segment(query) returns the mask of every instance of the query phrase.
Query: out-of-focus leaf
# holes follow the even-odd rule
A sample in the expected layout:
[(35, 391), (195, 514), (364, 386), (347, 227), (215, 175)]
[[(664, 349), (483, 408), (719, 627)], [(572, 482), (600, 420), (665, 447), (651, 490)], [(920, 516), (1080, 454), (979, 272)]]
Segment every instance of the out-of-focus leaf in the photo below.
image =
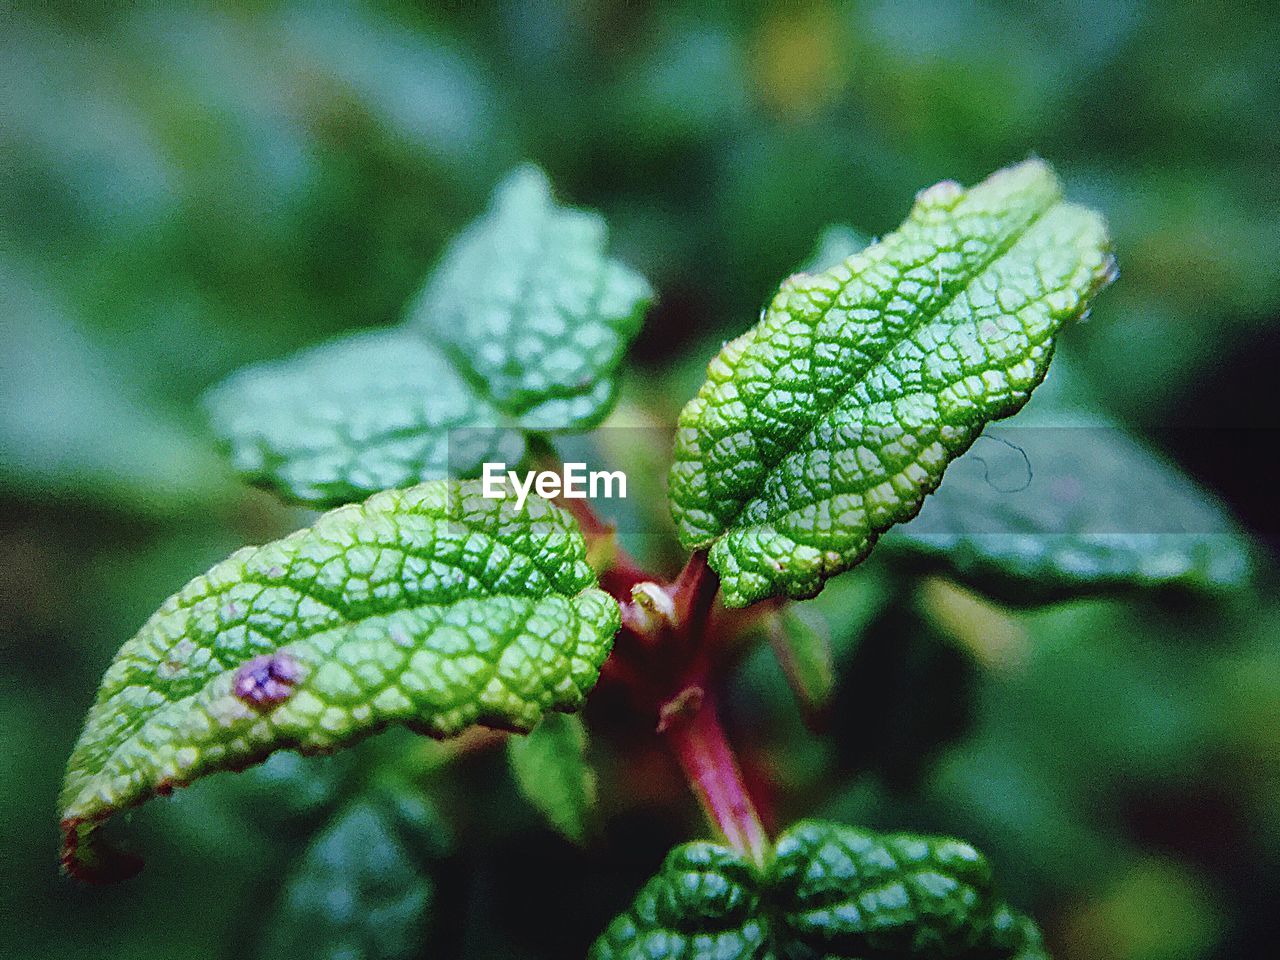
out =
[(283, 819), (313, 815), (337, 801), (357, 769), (357, 751), (346, 751), (328, 756), (306, 757), (292, 751), (280, 751), (273, 754), (263, 763), (244, 772), (237, 784), (244, 793), (246, 804), (266, 810), (271, 817)]
[(386, 332), (345, 337), (286, 360), (241, 371), (210, 394), (207, 403), (215, 431), (229, 446), (236, 469), (255, 482), (271, 485), (289, 498), (322, 506), (357, 499), (376, 491), (445, 476), (474, 477), (487, 459), (516, 464), (525, 453), (521, 431), (584, 429), (601, 421), (614, 401), (616, 370), (653, 294), (642, 277), (606, 255), (606, 226), (598, 215), (556, 205), (544, 174), (524, 166), (499, 184), (489, 209), (450, 245), (402, 327)]
[(642, 150), (677, 146), (727, 133), (742, 123), (748, 114), (749, 99), (744, 52), (725, 31), (706, 16), (678, 17), (663, 20), (659, 36), (630, 63), (628, 70), (612, 91), (615, 110), (603, 121), (616, 120), (619, 134)]
[(1048, 5), (1026, 8), (1021, 16), (1011, 16), (997, 4), (949, 3), (944, 0), (903, 0), (899, 2), (868, 2), (841, 6), (848, 20), (849, 59), (854, 68), (851, 95), (876, 116), (873, 129), (888, 127), (911, 144), (907, 155), (986, 157), (1005, 155), (1050, 134), (1052, 121), (1060, 117), (1066, 102), (1091, 95), (1093, 73), (1121, 54), (1123, 42), (1133, 34), (1139, 17), (1129, 4)]
[(313, 841), (286, 881), (277, 910), (267, 925), (264, 958), (316, 957), (325, 960), (404, 960), (421, 955), (427, 946), (423, 941), (434, 892), (432, 879), (423, 867), (422, 860), (406, 843), (398, 812), (364, 796), (346, 805)]
[(727, 346), (708, 368), (709, 380), (681, 415), (669, 487), (680, 538), (687, 547), (708, 547), (728, 605), (739, 606), (774, 595), (812, 596), (827, 578), (860, 562), (886, 528), (913, 517), (950, 462), (969, 448), (987, 422), (1014, 414), (1046, 373), (1057, 329), (1086, 312), (1094, 295), (1115, 276), (1105, 225), (1096, 213), (1064, 202), (1057, 179), (1044, 163), (1030, 161), (997, 173), (969, 191), (947, 181), (922, 192), (902, 228), (828, 272), (790, 277), (756, 326)]
[(475, 55), (447, 41), (442, 33), (397, 22), (376, 8), (359, 5), (303, 4), (288, 6), (280, 19), (280, 32), (289, 53), (343, 92), (359, 101), (402, 145), (448, 162), (458, 176), (470, 176), (477, 159), (490, 151), (504, 119), (499, 108), (501, 98)]
[(1082, 600), (1012, 614), (1028, 638), (1022, 657), (1002, 669), (978, 672), (968, 692), (975, 719), (974, 729), (936, 763), (921, 788), (931, 814), (999, 856), (1010, 882), (1028, 887), (1029, 897), (1057, 903), (1075, 891), (1100, 889), (1140, 855), (1140, 847), (1125, 823), (1135, 796), (1154, 796), (1167, 789), (1186, 797), (1197, 771), (1218, 771), (1215, 762), (1205, 763), (1224, 741), (1214, 727), (1227, 699), (1218, 687), (1202, 685), (1222, 633), (1257, 630), (1256, 624), (1231, 626), (1219, 613), (1197, 624), (1184, 607), (1159, 613), (1160, 606), (1110, 598)]
[(1123, 429), (1071, 395), (1072, 371), (1063, 367), (1032, 400), (1014, 425), (989, 427), (970, 450), (947, 470), (946, 481), (925, 501), (918, 517), (886, 534), (882, 549), (896, 556), (939, 566), (970, 584), (1008, 600), (1025, 603), (1124, 587), (1179, 587), (1218, 590), (1242, 585), (1252, 575), (1253, 559), (1248, 539), (1215, 498)]
[(342, 746), (395, 722), (443, 737), (477, 722), (528, 731), (549, 709), (576, 709), (594, 684), (620, 620), (616, 601), (595, 587), (582, 536), (570, 516), (543, 500), (530, 498), (523, 510), (482, 496), (477, 484), (438, 481), (404, 491), (392, 491), (324, 515), (312, 527), (265, 546), (244, 548), (169, 599), (117, 656), (107, 673), (68, 767), (61, 802), (68, 868), (92, 878), (99, 848), (90, 842), (99, 823), (120, 810), (216, 771), (241, 768), (285, 747), (317, 752)]
[(829, 626), (817, 611), (807, 607), (788, 605), (771, 617), (770, 634), (775, 654), (802, 709), (809, 716), (820, 714), (828, 706), (834, 685), (833, 653)]
[(1210, 955), (1221, 935), (1222, 917), (1215, 890), (1184, 864), (1149, 857), (1138, 861), (1097, 896), (1087, 898), (1073, 909), (1065, 923), (1064, 939), (1073, 945), (1073, 956), (1107, 956), (1122, 960), (1159, 960)]
[(13, 262), (0, 258), (0, 290), (4, 303), (0, 324), (4, 345), (0, 352), (0, 487), (27, 493), (61, 494), (96, 502), (114, 502), (136, 510), (165, 512), (219, 497), (225, 493), (225, 473), (181, 420), (146, 396), (122, 369), (60, 310), (44, 286)]
[(586, 759), (587, 733), (580, 716), (552, 712), (526, 736), (514, 736), (508, 739), (508, 753), (513, 774), (522, 793), (557, 830), (576, 843), (584, 843), (591, 826), (591, 818), (596, 799), (596, 778)]
[[(978, 731), (937, 761), (921, 791), (925, 804), (954, 829), (970, 837), (1005, 863), (1005, 879), (1017, 889), (1028, 888), (1028, 896), (1062, 897), (1069, 890), (1092, 887), (1112, 874), (1134, 851), (1108, 820), (1111, 809), (1099, 810), (1097, 798), (1081, 797), (1078, 782), (1065, 783), (1056, 775), (1079, 751), (1043, 738), (1038, 731), (1015, 736), (997, 731)], [(846, 816), (838, 800), (829, 813)], [(1079, 859), (1069, 870), (1062, 864)], [(889, 809), (902, 800), (895, 798)]]

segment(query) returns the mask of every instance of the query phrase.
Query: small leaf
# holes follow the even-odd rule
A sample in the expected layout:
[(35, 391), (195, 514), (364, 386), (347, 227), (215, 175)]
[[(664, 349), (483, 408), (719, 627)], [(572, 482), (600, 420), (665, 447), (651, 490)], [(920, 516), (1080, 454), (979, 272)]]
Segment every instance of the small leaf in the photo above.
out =
[(800, 271), (806, 273), (819, 273), (830, 269), (867, 247), (869, 243), (868, 238), (848, 225), (833, 224), (826, 227), (820, 235), (816, 245), (809, 258)]
[(806, 820), (780, 836), (773, 860), (761, 876), (741, 854), (711, 843), (690, 843), (672, 850), (659, 873), (646, 884), (628, 911), (615, 919), (591, 950), (592, 960), (641, 960), (656, 956), (679, 958), (735, 958), (822, 957), (828, 960), (862, 960), (867, 957), (925, 960), (1045, 960), (1040, 936), (1033, 923), (995, 897), (991, 870), (984, 857), (964, 841), (907, 834), (882, 835), (833, 823)]
[(411, 312), (408, 328), (421, 330), (495, 403), (529, 430), (594, 427), (609, 410), (615, 391), (614, 374), (653, 294), (647, 282), (630, 268), (606, 257), (607, 227), (600, 215), (556, 205), (546, 175), (528, 165), (513, 172), (497, 188), (488, 214), (466, 229), (449, 247)]
[(582, 536), (567, 513), (534, 497), (518, 513), (509, 502), (482, 498), (478, 483), (436, 481), (403, 491), (389, 491), (321, 516), (314, 526), (268, 545), (242, 549), (170, 598), (117, 655), (106, 676), (69, 764), (62, 796), (67, 865), (73, 871), (94, 853), (84, 842), (100, 822), (116, 811), (215, 771), (244, 768), (285, 747), (311, 752), (338, 748), (394, 722), (443, 737), (476, 723), (528, 731), (550, 710), (577, 708), (594, 683), (621, 619), (616, 601), (595, 587)]
[(244, 369), (210, 394), (206, 401), (216, 434), (228, 441), (234, 468), (251, 481), (276, 488), (289, 499), (315, 505), (330, 505), (361, 499), (377, 491), (449, 475), (476, 476), (486, 460), (517, 465), (526, 456), (523, 435), (508, 427), (504, 413), (490, 400), (476, 391), (436, 347), (416, 333), (399, 328), (340, 337), (280, 362)]
[(433, 883), (397, 828), (394, 812), (364, 796), (350, 803), (314, 840), (285, 883), (279, 906), (266, 932), (265, 958), (313, 957), (325, 960), (399, 960), (422, 955), (425, 929), (433, 897)]
[(613, 920), (588, 953), (590, 960), (647, 960), (658, 957), (686, 960), (714, 957), (730, 960), (772, 959), (777, 956), (771, 945), (772, 930), (761, 896), (761, 882), (747, 858), (725, 847), (704, 841), (680, 845), (668, 854), (658, 874), (645, 884), (628, 910)]
[(829, 704), (834, 685), (834, 667), (830, 628), (820, 613), (807, 607), (789, 604), (770, 618), (769, 632), (775, 654), (792, 689), (806, 716), (812, 718), (822, 713)]
[(990, 944), (996, 904), (992, 886), (992, 871), (984, 857), (964, 841), (904, 834), (878, 835), (848, 827), (807, 821), (792, 828), (779, 841), (771, 874), (771, 893), (783, 910), (784, 936), (836, 955), (856, 957), (871, 953), (917, 957), (965, 955)]
[(1178, 587), (1216, 591), (1247, 583), (1255, 566), (1248, 539), (1213, 496), (1105, 416), (1069, 399), (1072, 370), (1059, 364), (1019, 417), (1016, 428), (990, 430), (948, 470), (947, 481), (924, 505), (918, 517), (887, 534), (881, 547), (892, 556), (940, 567), (974, 587), (1013, 603), (1057, 599), (1125, 587)]
[(709, 379), (681, 415), (670, 482), (673, 512), (682, 542), (689, 548), (710, 548), (710, 561), (721, 577), (726, 604), (737, 607), (773, 595), (812, 596), (827, 578), (860, 562), (884, 530), (914, 515), (951, 460), (969, 448), (987, 422), (1016, 413), (1045, 374), (1059, 327), (1086, 312), (1091, 300), (1115, 275), (1106, 230), (1098, 214), (1063, 202), (1058, 182), (1045, 164), (1031, 161), (998, 173), (969, 191), (947, 181), (922, 192), (902, 228), (826, 272), (789, 278), (757, 325), (724, 348), (708, 368)]
[(508, 753), (513, 774), (522, 793), (558, 831), (579, 845), (586, 841), (596, 800), (596, 778), (586, 759), (587, 735), (581, 718), (575, 715), (550, 714), (528, 736), (512, 737), (508, 740)]
[(214, 431), (228, 445), (235, 467), (252, 481), (271, 486), (290, 499), (323, 506), (361, 499), (373, 492), (446, 476), (475, 477), (486, 459), (515, 465), (525, 456), (524, 432), (590, 428), (604, 418), (614, 400), (617, 367), (653, 296), (645, 279), (606, 255), (607, 229), (599, 215), (556, 205), (545, 174), (525, 166), (510, 174), (497, 188), (488, 211), (453, 240), (400, 328), (345, 336), (281, 361), (242, 370), (209, 394), (206, 401)]

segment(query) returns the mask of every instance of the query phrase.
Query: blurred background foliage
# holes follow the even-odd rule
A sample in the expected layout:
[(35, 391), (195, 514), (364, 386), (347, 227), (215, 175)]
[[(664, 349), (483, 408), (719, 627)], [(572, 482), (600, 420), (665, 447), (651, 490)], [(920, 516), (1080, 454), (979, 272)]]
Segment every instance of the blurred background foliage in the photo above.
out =
[[(1114, 230), (1123, 278), (1063, 343), (1092, 399), (1164, 447), (1274, 549), (1274, 370), (1280, 362), (1280, 30), (1273, 5), (1077, 0), (1024, 4), (979, 0), (758, 4), (510, 1), (493, 4), (246, 3), (211, 5), (4, 4), (0, 22), (0, 676), (3, 955), (34, 958), (288, 955), (391, 956), (404, 940), (433, 956), (557, 958), (578, 955), (674, 843), (704, 829), (665, 758), (596, 737), (604, 827), (585, 851), (555, 837), (518, 798), (498, 751), (475, 751), (444, 766), (439, 747), (389, 735), (327, 761), (280, 757), (254, 773), (220, 777), (150, 807), (131, 828), (151, 864), (124, 886), (90, 890), (57, 875), (53, 798), (79, 723), (110, 655), (166, 595), (237, 546), (286, 533), (307, 516), (237, 484), (216, 455), (198, 414), (197, 395), (232, 370), (352, 328), (394, 323), (448, 236), (477, 212), (497, 176), (524, 158), (544, 166), (564, 199), (604, 211), (617, 253), (652, 279), (661, 296), (636, 346), (621, 417), (669, 424), (721, 340), (741, 330), (832, 221), (875, 235), (899, 223), (916, 189), (945, 177), (970, 182), (1033, 152), (1053, 161), (1075, 198), (1105, 210)], [(989, 851), (1015, 901), (1042, 917), (1056, 956), (1069, 960), (1156, 960), (1267, 955), (1280, 929), (1280, 611), (1270, 567), (1251, 590), (1218, 598), (1108, 597), (1014, 612), (936, 578), (905, 583), (874, 559), (823, 594), (840, 668), (827, 737), (808, 733), (766, 648), (744, 653), (729, 717), (749, 771), (785, 818), (806, 815), (964, 834)], [(382, 940), (324, 943), (325, 925), (380, 897)]]

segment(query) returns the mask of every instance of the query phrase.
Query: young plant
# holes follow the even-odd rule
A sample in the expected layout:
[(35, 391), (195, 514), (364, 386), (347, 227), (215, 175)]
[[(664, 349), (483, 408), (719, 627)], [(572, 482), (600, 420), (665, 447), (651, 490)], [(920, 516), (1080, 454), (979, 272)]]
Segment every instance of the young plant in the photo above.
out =
[[(806, 820), (770, 837), (746, 786), (717, 710), (733, 649), (746, 638), (769, 636), (807, 714), (821, 713), (836, 682), (826, 630), (798, 601), (863, 560), (885, 533), (915, 517), (948, 470), (995, 420), (1017, 413), (1045, 377), (1061, 327), (1081, 317), (1117, 272), (1101, 216), (1065, 201), (1051, 169), (1032, 159), (966, 190), (949, 180), (921, 192), (903, 226), (867, 247), (848, 229), (828, 233), (812, 268), (787, 278), (757, 324), (724, 346), (679, 420), (669, 478), (670, 508), (689, 562), (674, 579), (639, 568), (584, 499), (484, 496), (483, 464), (547, 464), (550, 435), (598, 426), (613, 404), (621, 361), (653, 296), (643, 278), (608, 256), (602, 218), (557, 205), (541, 172), (520, 168), (497, 188), (490, 209), (452, 242), (400, 328), (352, 335), (236, 375), (208, 396), (211, 422), (245, 477), (301, 504), (337, 508), (282, 541), (240, 550), (167, 600), (112, 662), (70, 761), (61, 801), (65, 868), (87, 880), (120, 878), (139, 864), (102, 843), (98, 830), (111, 815), (219, 770), (240, 770), (278, 751), (333, 752), (392, 724), (450, 739), (477, 725), (509, 731), (511, 765), (518, 787), (568, 837), (588, 837), (597, 793), (578, 711), (599, 681), (673, 752), (716, 837), (679, 846), (591, 949), (594, 957), (1043, 958), (1038, 928), (998, 893), (988, 861), (967, 842)], [(1088, 527), (1164, 466), (1123, 438), (1108, 451), (1076, 452), (1087, 501), (1065, 530), (1053, 504), (1013, 510), (986, 485), (944, 487), (945, 537), (902, 528), (884, 539), (889, 556), (1025, 602), (1128, 584), (1211, 586), (1244, 577), (1248, 558), (1214, 538), (1096, 537)], [(287, 902), (299, 929), (329, 883), (377, 905), (324, 921), (377, 957), (411, 951), (430, 889), (415, 861), (405, 806), (418, 802), (405, 781), (363, 773), (373, 786), (355, 796), (305, 855)], [(1210, 509), (1190, 490), (1162, 502), (1173, 513)]]

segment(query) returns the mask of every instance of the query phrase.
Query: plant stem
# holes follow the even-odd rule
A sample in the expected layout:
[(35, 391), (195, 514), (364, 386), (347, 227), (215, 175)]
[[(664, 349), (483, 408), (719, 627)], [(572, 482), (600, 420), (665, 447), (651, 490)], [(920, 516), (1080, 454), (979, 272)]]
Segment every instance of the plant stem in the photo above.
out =
[(691, 555), (670, 589), (675, 608), (676, 622), (685, 633), (701, 640), (719, 585), (718, 577), (708, 564), (706, 550), (697, 550)]
[[(653, 578), (641, 569), (617, 541), (615, 527), (597, 514), (587, 498), (569, 498), (561, 496), (554, 498), (554, 502), (577, 520), (581, 531), (587, 540), (610, 540), (612, 557), (605, 579), (618, 582), (618, 599), (624, 598), (632, 583)], [(563, 472), (563, 465), (551, 443), (544, 436), (535, 435), (530, 438), (530, 448), (536, 462), (548, 469)], [(613, 584), (605, 583), (606, 589)]]
[(720, 722), (712, 693), (705, 690), (701, 705), (692, 716), (671, 726), (665, 734), (710, 822), (733, 848), (745, 854), (758, 866), (764, 866), (769, 846), (767, 835), (743, 781), (735, 756)]
[[(558, 504), (574, 516), (587, 540), (613, 538), (613, 555), (601, 575), (601, 585), (623, 605), (624, 635), (640, 641), (678, 640), (687, 644), (692, 657), (681, 674), (688, 681), (683, 690), (691, 695), (688, 716), (678, 716), (670, 723), (664, 718), (659, 728), (675, 754), (708, 819), (729, 844), (763, 868), (770, 849), (770, 841), (744, 783), (738, 764), (720, 721), (713, 695), (707, 684), (709, 661), (706, 628), (719, 587), (719, 579), (709, 565), (706, 550), (694, 551), (674, 583), (662, 587), (671, 597), (675, 616), (664, 621), (626, 617), (635, 602), (630, 593), (634, 584), (656, 580), (640, 568), (616, 542), (614, 527), (599, 517), (586, 499), (557, 498)], [(604, 669), (628, 686), (644, 688), (643, 672), (624, 658), (619, 644)], [(531, 448), (536, 459), (555, 467), (560, 462), (547, 438), (535, 437)]]

